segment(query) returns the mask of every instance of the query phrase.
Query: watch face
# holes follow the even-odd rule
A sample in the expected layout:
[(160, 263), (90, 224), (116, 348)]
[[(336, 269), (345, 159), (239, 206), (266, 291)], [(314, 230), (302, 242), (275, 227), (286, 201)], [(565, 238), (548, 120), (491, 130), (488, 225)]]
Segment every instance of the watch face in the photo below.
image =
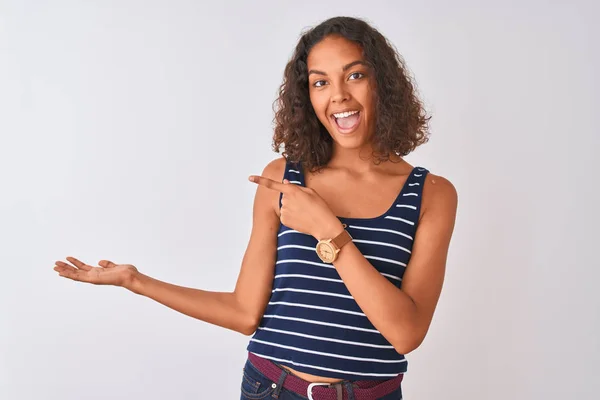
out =
[(333, 247), (328, 243), (318, 243), (316, 247), (316, 251), (321, 260), (329, 263), (333, 261), (334, 255), (335, 253)]

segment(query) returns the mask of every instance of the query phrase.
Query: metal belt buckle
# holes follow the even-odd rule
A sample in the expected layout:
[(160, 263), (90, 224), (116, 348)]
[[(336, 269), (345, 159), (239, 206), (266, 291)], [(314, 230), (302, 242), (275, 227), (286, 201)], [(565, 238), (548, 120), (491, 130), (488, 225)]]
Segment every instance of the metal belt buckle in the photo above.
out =
[(331, 384), (327, 383), (318, 383), (314, 382), (316, 383), (310, 383), (307, 389), (307, 396), (309, 400), (315, 400), (312, 396), (312, 391), (313, 387), (318, 386), (328, 386)]

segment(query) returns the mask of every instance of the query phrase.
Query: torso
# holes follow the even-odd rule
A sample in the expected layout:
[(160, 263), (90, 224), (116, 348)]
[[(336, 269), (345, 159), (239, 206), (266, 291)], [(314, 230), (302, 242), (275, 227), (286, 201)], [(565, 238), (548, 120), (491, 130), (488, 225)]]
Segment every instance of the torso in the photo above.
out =
[[(304, 170), (306, 187), (314, 189), (325, 201), (336, 216), (340, 217), (363, 218), (372, 218), (377, 217), (385, 213), (393, 203), (413, 168), (408, 162), (403, 160), (395, 163), (389, 162), (379, 164), (383, 168), (375, 170), (364, 176), (354, 176), (345, 170), (326, 168), (322, 171), (314, 173)], [(340, 381), (340, 379), (317, 376), (298, 371), (283, 365), (279, 365), (300, 378), (310, 382), (332, 383)], [(274, 197), (274, 207), (276, 214), (280, 216), (279, 203), (279, 194)], [(281, 158), (280, 162), (281, 172), (280, 176), (283, 176), (285, 165), (285, 159)], [(425, 207), (425, 196), (423, 196), (423, 205), (421, 209), (421, 216)]]
[(315, 190), (326, 202), (336, 216), (351, 218), (375, 218), (386, 212), (394, 201), (409, 175), (413, 167), (404, 160), (403, 162), (391, 165), (392, 168), (379, 172), (374, 173), (367, 177), (354, 177), (345, 171), (325, 170), (321, 173), (310, 173), (305, 171), (306, 186)]

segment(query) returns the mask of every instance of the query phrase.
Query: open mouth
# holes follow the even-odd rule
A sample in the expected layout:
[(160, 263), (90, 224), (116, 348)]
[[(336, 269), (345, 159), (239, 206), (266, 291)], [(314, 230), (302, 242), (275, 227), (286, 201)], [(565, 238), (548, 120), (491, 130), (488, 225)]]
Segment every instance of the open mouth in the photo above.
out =
[(361, 116), (360, 111), (346, 111), (348, 112), (336, 113), (332, 114), (331, 117), (339, 132), (345, 134), (352, 133), (358, 126), (360, 122)]

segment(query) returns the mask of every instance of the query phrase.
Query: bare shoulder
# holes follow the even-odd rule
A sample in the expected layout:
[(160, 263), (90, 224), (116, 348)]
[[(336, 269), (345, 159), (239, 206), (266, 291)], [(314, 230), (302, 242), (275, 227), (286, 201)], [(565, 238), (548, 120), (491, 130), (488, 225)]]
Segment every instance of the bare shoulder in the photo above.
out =
[(263, 176), (276, 181), (281, 182), (283, 179), (286, 164), (286, 160), (283, 156), (275, 159), (271, 161), (265, 166), (263, 170), (262, 175)]
[(423, 211), (422, 216), (426, 213), (435, 211), (436, 214), (441, 213), (453, 215), (456, 211), (458, 203), (458, 193), (456, 188), (450, 180), (442, 176), (428, 173), (426, 177), (423, 189), (422, 206)]

